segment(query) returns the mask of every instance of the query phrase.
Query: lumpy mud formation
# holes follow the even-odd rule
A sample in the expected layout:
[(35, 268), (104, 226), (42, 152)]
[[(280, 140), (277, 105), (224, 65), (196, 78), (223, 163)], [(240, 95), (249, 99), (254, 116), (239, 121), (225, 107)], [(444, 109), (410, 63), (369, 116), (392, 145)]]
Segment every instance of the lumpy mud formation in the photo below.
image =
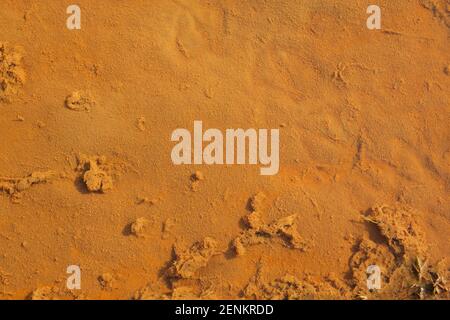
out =
[[(446, 0), (379, 0), (382, 15), (381, 30), (369, 30), (366, 25), (368, 1), (317, 0), (313, 1), (168, 1), (106, 1), (80, 0), (81, 30), (69, 30), (65, 24), (67, 5), (60, 1), (2, 0), (0, 10), (0, 299), (365, 299), (449, 299), (450, 255), (450, 53), (449, 31), (450, 3)], [(191, 128), (194, 121), (224, 133), (228, 128), (279, 129), (279, 173), (262, 177), (256, 165), (173, 165), (171, 133), (178, 128)], [(71, 289), (67, 286), (68, 266), (80, 267), (81, 288)], [(380, 288), (367, 287), (374, 266), (379, 272)]]
[(3, 192), (10, 196), (15, 200), (20, 199), (21, 193), (25, 191), (35, 184), (46, 183), (52, 180), (57, 176), (55, 172), (51, 171), (41, 172), (36, 171), (27, 176), (22, 178), (0, 177), (0, 192)]
[(81, 173), (81, 177), (88, 191), (93, 192), (104, 192), (109, 190), (113, 188), (113, 184), (112, 177), (108, 174), (109, 168), (104, 157), (91, 157), (81, 156), (78, 160), (78, 168)]

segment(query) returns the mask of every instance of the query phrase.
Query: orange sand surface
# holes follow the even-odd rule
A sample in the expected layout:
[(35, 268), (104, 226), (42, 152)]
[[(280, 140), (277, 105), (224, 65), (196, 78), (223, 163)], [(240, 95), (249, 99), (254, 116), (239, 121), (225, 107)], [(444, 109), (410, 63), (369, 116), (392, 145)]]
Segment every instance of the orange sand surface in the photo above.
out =
[[(374, 1), (314, 0), (205, 0), (117, 1), (77, 0), (82, 12), (82, 30), (67, 30), (67, 1), (1, 0), (0, 5), (0, 299), (8, 299), (376, 299), (448, 299), (450, 239), (450, 0), (377, 0), (382, 10), (382, 30), (367, 30), (367, 7)], [(280, 172), (275, 176), (262, 176), (255, 165), (173, 165), (170, 156), (174, 143), (169, 139), (175, 128), (192, 128), (193, 120), (201, 120), (207, 128), (280, 128)], [(82, 270), (81, 290), (66, 289), (66, 267), (77, 264)], [(382, 290), (368, 291), (366, 268), (374, 263), (381, 268)]]

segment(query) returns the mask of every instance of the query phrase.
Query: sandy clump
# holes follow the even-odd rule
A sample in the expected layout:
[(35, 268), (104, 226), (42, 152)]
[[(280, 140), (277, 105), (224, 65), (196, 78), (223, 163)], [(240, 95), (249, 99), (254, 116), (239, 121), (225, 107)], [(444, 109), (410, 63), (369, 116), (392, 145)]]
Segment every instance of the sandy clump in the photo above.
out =
[(12, 47), (6, 43), (0, 42), (0, 102), (11, 102), (11, 99), (18, 94), (19, 90), (24, 84), (26, 80), (26, 73), (23, 66), (23, 56), (22, 49), (18, 47)]
[(368, 239), (360, 239), (357, 245), (356, 251), (350, 259), (349, 264), (352, 277), (350, 283), (351, 286), (356, 296), (365, 297), (369, 296), (369, 290), (367, 286), (367, 278), (368, 276), (366, 272), (369, 266), (376, 265), (381, 269), (381, 274), (383, 277), (383, 283), (386, 283), (397, 267), (397, 263), (396, 258), (387, 245), (379, 245)]
[(65, 98), (65, 106), (69, 109), (75, 111), (81, 111), (90, 112), (92, 107), (95, 105), (95, 101), (92, 99), (88, 93), (81, 91), (75, 91)]
[(0, 285), (5, 286), (9, 284), (9, 279), (11, 275), (5, 272), (0, 268)]
[(145, 237), (146, 233), (148, 230), (149, 225), (150, 221), (147, 219), (143, 217), (139, 217), (141, 218), (137, 218), (136, 221), (133, 222), (130, 227), (131, 234), (139, 238), (141, 238)]
[(175, 248), (175, 258), (168, 270), (169, 277), (183, 279), (193, 279), (197, 274), (198, 270), (206, 266), (211, 258), (215, 255), (219, 254), (218, 249), (218, 243), (214, 239), (207, 237), (202, 240), (195, 243), (187, 250), (181, 251)]
[(82, 180), (86, 187), (89, 192), (98, 192), (103, 193), (108, 191), (113, 188), (113, 179), (111, 175), (112, 167), (107, 160), (105, 156), (92, 156), (80, 155), (78, 158), (78, 164), (77, 169), (81, 174)]
[(137, 128), (141, 131), (145, 131), (146, 129), (146, 118), (144, 117), (139, 117), (136, 122), (136, 124)]
[[(135, 298), (174, 299), (210, 297), (209, 288), (221, 299), (286, 299), (332, 297), (351, 299), (442, 299), (448, 297), (450, 208), (450, 128), (448, 124), (450, 113), (450, 59), (448, 55), (449, 0), (383, 1), (381, 31), (366, 28), (368, 2), (328, 0), (304, 1), (182, 1), (107, 1), (83, 0), (92, 28), (82, 23), (82, 30), (68, 31), (64, 24), (65, 12), (59, 1), (0, 1), (0, 180), (0, 299), (24, 299), (33, 291), (36, 298), (71, 297), (50, 286), (66, 284), (65, 263), (81, 262), (88, 274), (83, 276), (82, 287), (94, 299), (126, 299), (150, 282), (160, 286), (144, 288)], [(274, 177), (261, 176), (254, 165), (174, 165), (170, 155), (175, 144), (170, 133), (185, 127), (190, 134), (191, 153), (212, 145), (203, 134), (214, 128), (226, 135), (227, 129), (279, 130), (280, 171)], [(367, 266), (379, 265), (382, 278), (382, 290), (367, 290)], [(264, 275), (244, 291), (258, 259), (265, 263)], [(260, 163), (273, 149), (257, 137), (256, 151)], [(108, 275), (99, 284), (98, 275), (117, 272), (119, 287), (108, 291)], [(194, 120), (203, 121), (201, 144), (191, 127)], [(229, 154), (223, 139), (223, 160)], [(246, 160), (251, 155), (250, 148), (245, 148)], [(248, 146), (252, 137), (241, 140)], [(56, 175), (45, 173), (50, 168)], [(212, 235), (213, 241), (202, 240)]]

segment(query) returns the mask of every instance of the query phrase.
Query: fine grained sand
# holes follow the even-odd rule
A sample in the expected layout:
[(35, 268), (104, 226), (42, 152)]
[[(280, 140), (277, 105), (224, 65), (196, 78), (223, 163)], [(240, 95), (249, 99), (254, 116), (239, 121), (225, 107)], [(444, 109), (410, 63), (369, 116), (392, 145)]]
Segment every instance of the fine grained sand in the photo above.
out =
[[(65, 27), (66, 7), (62, 1), (0, 1), (0, 293), (1, 299), (144, 299), (227, 298), (288, 299), (322, 298), (367, 299), (448, 299), (450, 207), (450, 89), (449, 1), (443, 0), (377, 1), (382, 9), (382, 31), (369, 31), (366, 27), (368, 1), (319, 0), (315, 1), (108, 1), (78, 0), (82, 10), (82, 30), (70, 31)], [(208, 128), (280, 128), (280, 174), (271, 177), (260, 176), (257, 166), (173, 166), (170, 158), (172, 130), (192, 127), (193, 120), (201, 120)], [(366, 268), (374, 263), (381, 268), (382, 291), (368, 292)], [(68, 265), (80, 265), (82, 272), (82, 290), (65, 289)]]

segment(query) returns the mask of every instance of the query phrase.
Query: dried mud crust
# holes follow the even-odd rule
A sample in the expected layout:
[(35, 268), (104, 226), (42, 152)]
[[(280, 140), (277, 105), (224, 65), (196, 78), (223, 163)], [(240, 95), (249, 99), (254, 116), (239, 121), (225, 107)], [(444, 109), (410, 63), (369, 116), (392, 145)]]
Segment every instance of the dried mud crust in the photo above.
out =
[(410, 208), (394, 207), (384, 205), (380, 206), (377, 206), (370, 209), (365, 219), (369, 222), (377, 226), (382, 235), (385, 237), (389, 246), (395, 254), (397, 258), (404, 259), (410, 256), (424, 255), (428, 249), (426, 243), (423, 230), (421, 229), (417, 220), (419, 213)]
[(200, 269), (205, 268), (212, 257), (223, 253), (218, 248), (218, 244), (216, 240), (206, 236), (204, 239), (196, 242), (186, 249), (181, 250), (174, 245), (174, 258), (169, 264), (164, 275), (170, 287), (170, 291), (166, 288), (156, 287), (155, 284), (151, 284), (137, 291), (132, 298), (136, 300), (166, 300), (170, 299), (175, 300), (193, 300), (205, 298), (211, 299), (215, 298), (211, 289), (200, 284), (196, 281), (200, 280), (199, 273)]
[(92, 107), (95, 105), (95, 102), (88, 93), (81, 91), (76, 91), (66, 97), (65, 102), (65, 106), (69, 109), (75, 111), (81, 111), (90, 112)]
[(175, 258), (168, 270), (168, 277), (175, 279), (191, 279), (195, 278), (199, 269), (205, 267), (213, 256), (219, 254), (217, 241), (209, 237), (207, 237), (202, 240), (195, 243), (187, 250), (181, 251), (175, 247), (174, 249), (175, 253)]
[(26, 80), (26, 73), (23, 67), (23, 50), (19, 47), (11, 47), (8, 43), (0, 42), (0, 102), (11, 102), (12, 98), (17, 95), (24, 84)]
[(447, 0), (421, 0), (420, 3), (424, 8), (431, 11), (433, 15), (437, 18), (448, 27), (450, 28), (450, 2)]
[(181, 286), (175, 287), (169, 292), (165, 293), (161, 293), (161, 288), (154, 288), (150, 285), (139, 290), (133, 295), (132, 299), (135, 300), (189, 300), (212, 299), (216, 299), (212, 292), (208, 290), (200, 290), (200, 292), (194, 288), (190, 286)]
[(104, 273), (98, 277), (98, 281), (102, 290), (109, 291), (110, 291), (117, 288), (117, 276), (111, 273)]
[(343, 284), (336, 285), (338, 284), (329, 279), (326, 281), (316, 281), (306, 278), (301, 280), (294, 276), (289, 274), (270, 280), (263, 280), (263, 265), (258, 263), (256, 272), (242, 291), (241, 297), (246, 299), (267, 300), (290, 300), (333, 299), (342, 299), (347, 287)]
[(86, 298), (80, 293), (78, 294), (77, 292), (68, 290), (53, 286), (43, 286), (45, 287), (40, 287), (36, 289), (29, 294), (28, 299), (33, 300), (80, 300)]

